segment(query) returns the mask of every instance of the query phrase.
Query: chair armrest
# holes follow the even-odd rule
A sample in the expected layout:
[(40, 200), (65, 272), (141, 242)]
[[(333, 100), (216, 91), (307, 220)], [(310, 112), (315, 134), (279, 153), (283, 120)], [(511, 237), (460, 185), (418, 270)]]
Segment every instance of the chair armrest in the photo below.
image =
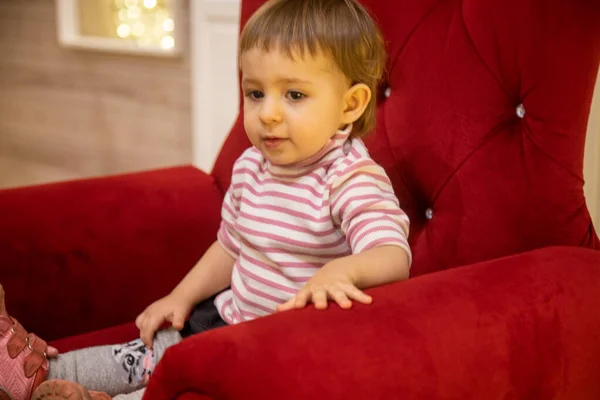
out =
[(600, 297), (600, 252), (588, 249), (556, 247), (436, 273), (369, 290), (374, 300), (371, 306), (356, 305), (349, 311), (331, 305), (327, 311), (318, 311), (311, 307), (278, 314), (242, 324), (214, 330), (192, 337), (169, 349), (157, 367), (145, 394), (145, 400), (166, 400), (188, 391), (214, 398), (341, 399), (504, 399), (508, 397), (523, 399), (595, 399), (600, 398)]
[(51, 340), (129, 322), (151, 302), (170, 291), (215, 240), (220, 218), (221, 193), (210, 176), (190, 166), (131, 174), (4, 190), (0, 191), (0, 280), (7, 293), (8, 311), (27, 328), (47, 340)]

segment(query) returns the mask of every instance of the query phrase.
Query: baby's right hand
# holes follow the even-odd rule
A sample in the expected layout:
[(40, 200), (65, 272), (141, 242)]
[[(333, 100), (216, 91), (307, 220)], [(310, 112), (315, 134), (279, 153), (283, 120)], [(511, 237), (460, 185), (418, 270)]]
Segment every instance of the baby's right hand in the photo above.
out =
[(149, 306), (137, 317), (135, 322), (140, 331), (140, 337), (143, 342), (148, 348), (152, 348), (154, 336), (157, 331), (165, 321), (170, 322), (175, 329), (182, 330), (186, 318), (192, 307), (188, 305), (183, 301), (172, 294), (170, 294), (156, 301)]

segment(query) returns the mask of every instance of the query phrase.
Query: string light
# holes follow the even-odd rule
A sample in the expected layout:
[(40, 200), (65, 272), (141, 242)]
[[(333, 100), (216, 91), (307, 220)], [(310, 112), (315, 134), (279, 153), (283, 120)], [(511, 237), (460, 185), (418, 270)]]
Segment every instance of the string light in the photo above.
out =
[(120, 24), (117, 29), (117, 35), (122, 38), (125, 38), (129, 36), (131, 31), (131, 29), (129, 25), (125, 24)]
[(172, 33), (175, 29), (175, 23), (166, 5), (166, 0), (112, 0), (112, 11), (114, 18), (116, 29), (115, 33), (119, 38), (134, 41), (141, 45), (154, 45), (159, 46), (164, 49), (172, 49), (175, 45), (175, 40)]
[(162, 29), (166, 32), (172, 32), (174, 29), (174, 23), (173, 19), (169, 18), (167, 18), (163, 21), (162, 25)]
[(170, 49), (174, 47), (175, 42), (173, 37), (171, 36), (166, 36), (161, 39), (161, 46), (165, 49)]
[(148, 9), (152, 9), (157, 6), (157, 1), (155, 0), (145, 0), (143, 1), (144, 7), (146, 7)]

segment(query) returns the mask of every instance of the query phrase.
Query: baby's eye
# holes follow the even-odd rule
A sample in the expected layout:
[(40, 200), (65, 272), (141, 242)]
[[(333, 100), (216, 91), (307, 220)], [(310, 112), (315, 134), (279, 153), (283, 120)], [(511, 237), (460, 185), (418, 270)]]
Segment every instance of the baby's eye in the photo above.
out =
[(298, 101), (306, 97), (303, 93), (296, 91), (290, 91), (286, 94), (289, 99), (294, 101)]
[(264, 97), (264, 93), (260, 92), (262, 91), (255, 90), (250, 91), (246, 92), (246, 97), (248, 97), (253, 100), (256, 100), (261, 99)]

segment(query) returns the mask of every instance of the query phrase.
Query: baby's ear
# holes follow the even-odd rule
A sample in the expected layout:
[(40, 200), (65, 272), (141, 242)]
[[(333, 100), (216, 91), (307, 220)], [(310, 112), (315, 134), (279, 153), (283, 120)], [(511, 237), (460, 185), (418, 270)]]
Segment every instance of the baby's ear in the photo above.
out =
[(370, 88), (366, 85), (362, 83), (357, 83), (348, 89), (344, 97), (345, 108), (342, 117), (342, 124), (350, 124), (356, 122), (361, 117), (368, 105), (372, 95)]

